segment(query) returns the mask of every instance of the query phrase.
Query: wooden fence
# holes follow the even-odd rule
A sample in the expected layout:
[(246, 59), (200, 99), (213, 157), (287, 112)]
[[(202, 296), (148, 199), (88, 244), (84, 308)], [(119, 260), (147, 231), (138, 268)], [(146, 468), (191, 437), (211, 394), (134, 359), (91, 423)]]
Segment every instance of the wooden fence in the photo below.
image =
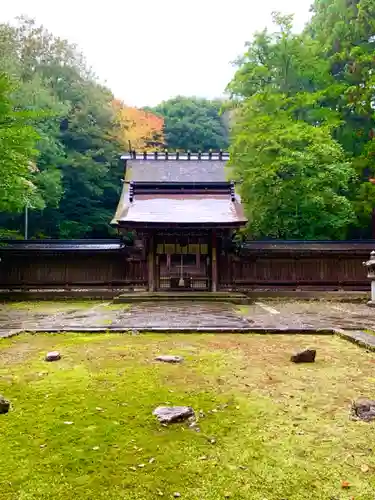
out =
[(370, 284), (366, 276), (366, 271), (363, 265), (363, 261), (368, 260), (370, 252), (375, 248), (375, 241), (363, 241), (359, 242), (255, 242), (245, 244), (238, 255), (221, 255), (219, 262), (219, 285), (221, 289), (245, 290), (264, 289), (293, 289), (356, 290), (369, 290)]
[[(275, 242), (257, 242), (245, 244), (238, 255), (222, 253), (218, 261), (219, 288), (223, 290), (317, 289), (324, 290), (369, 290), (370, 286), (363, 263), (375, 247), (375, 241), (364, 241), (360, 242)], [(147, 287), (147, 261), (139, 257), (131, 257), (127, 249), (118, 241), (88, 243), (86, 240), (70, 243), (64, 242), (0, 244), (0, 289), (20, 289), (112, 287)]]
[(147, 263), (140, 259), (132, 259), (126, 249), (119, 241), (109, 243), (102, 240), (98, 243), (93, 243), (82, 240), (77, 242), (51, 243), (14, 243), (10, 246), (0, 247), (0, 288), (5, 289), (55, 288), (90, 287), (137, 287), (147, 286)]

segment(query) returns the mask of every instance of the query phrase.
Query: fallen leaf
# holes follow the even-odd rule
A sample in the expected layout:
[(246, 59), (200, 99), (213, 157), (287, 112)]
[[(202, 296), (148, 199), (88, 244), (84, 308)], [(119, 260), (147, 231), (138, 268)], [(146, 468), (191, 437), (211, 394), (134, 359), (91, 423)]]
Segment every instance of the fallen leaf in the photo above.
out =
[(67, 425), (71, 425), (74, 423), (71, 421), (65, 421), (64, 424)]
[(94, 446), (92, 449), (95, 451), (99, 450), (99, 446)]
[(137, 470), (136, 467), (132, 466), (131, 468), (130, 466), (130, 470), (135, 471)]
[(347, 481), (342, 481), (341, 486), (344, 489), (349, 489), (350, 487), (350, 483)]
[(138, 464), (139, 469), (140, 468), (144, 468), (145, 466), (145, 464), (141, 463), (143, 464)]
[(155, 457), (154, 459), (153, 457), (149, 459), (149, 464), (151, 464), (155, 462)]
[(203, 456), (199, 457), (199, 460), (206, 460), (209, 458), (206, 456)]

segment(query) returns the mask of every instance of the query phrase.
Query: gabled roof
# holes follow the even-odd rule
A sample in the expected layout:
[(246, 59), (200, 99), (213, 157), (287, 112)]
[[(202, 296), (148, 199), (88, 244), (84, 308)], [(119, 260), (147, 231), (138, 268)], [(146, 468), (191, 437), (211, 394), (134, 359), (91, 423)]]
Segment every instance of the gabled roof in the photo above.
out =
[(227, 180), (225, 165), (229, 158), (228, 154), (220, 152), (215, 154), (187, 154), (147, 153), (141, 154), (131, 153), (122, 157), (126, 162), (126, 172), (123, 190), (112, 225), (130, 227), (142, 226), (161, 227), (173, 226), (238, 227), (247, 223), (239, 197), (235, 195), (234, 184)]
[(140, 224), (152, 227), (163, 227), (171, 225), (188, 226), (188, 227), (199, 226), (213, 227), (217, 226), (224, 227), (238, 227), (244, 225), (246, 221), (241, 203), (236, 198), (233, 202), (229, 194), (150, 194), (136, 195), (133, 202), (126, 202), (120, 209), (114, 222), (121, 226), (133, 227)]
[(222, 182), (226, 181), (225, 161), (179, 160), (128, 160), (126, 168), (126, 179), (130, 181), (155, 182)]

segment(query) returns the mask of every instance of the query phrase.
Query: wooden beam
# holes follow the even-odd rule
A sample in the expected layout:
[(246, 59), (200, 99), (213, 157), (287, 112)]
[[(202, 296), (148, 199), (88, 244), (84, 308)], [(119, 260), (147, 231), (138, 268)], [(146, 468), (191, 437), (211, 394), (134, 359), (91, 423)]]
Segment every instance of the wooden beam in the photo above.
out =
[(154, 236), (152, 233), (149, 237), (148, 246), (148, 288), (150, 292), (156, 291), (155, 290), (155, 248), (154, 242), (155, 244)]
[(215, 230), (212, 231), (211, 242), (211, 290), (212, 292), (216, 292), (218, 288), (218, 278), (217, 257), (217, 234)]

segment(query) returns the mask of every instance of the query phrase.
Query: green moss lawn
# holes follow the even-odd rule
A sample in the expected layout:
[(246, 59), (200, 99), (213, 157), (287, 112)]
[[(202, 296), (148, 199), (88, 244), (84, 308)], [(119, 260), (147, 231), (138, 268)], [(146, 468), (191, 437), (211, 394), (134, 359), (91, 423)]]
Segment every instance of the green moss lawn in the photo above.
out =
[[(357, 396), (375, 397), (375, 356), (337, 337), (234, 335), (66, 335), (24, 335), (0, 341), (0, 392), (12, 401), (12, 412), (0, 416), (0, 500), (100, 500), (173, 498), (178, 492), (181, 499), (197, 500), (238, 499), (258, 500), (339, 499), (373, 500), (375, 495), (375, 424), (350, 421), (349, 416), (350, 401)], [(165, 404), (188, 404), (205, 414), (198, 422), (201, 432), (196, 432), (185, 424), (162, 427), (151, 414), (154, 407)], [(315, 365), (291, 365), (288, 357), (297, 347), (315, 345), (319, 351)], [(155, 355), (168, 353), (181, 354), (186, 358), (182, 365), (169, 365), (153, 362)], [(58, 349), (64, 357), (58, 363), (43, 362), (44, 353)]]

